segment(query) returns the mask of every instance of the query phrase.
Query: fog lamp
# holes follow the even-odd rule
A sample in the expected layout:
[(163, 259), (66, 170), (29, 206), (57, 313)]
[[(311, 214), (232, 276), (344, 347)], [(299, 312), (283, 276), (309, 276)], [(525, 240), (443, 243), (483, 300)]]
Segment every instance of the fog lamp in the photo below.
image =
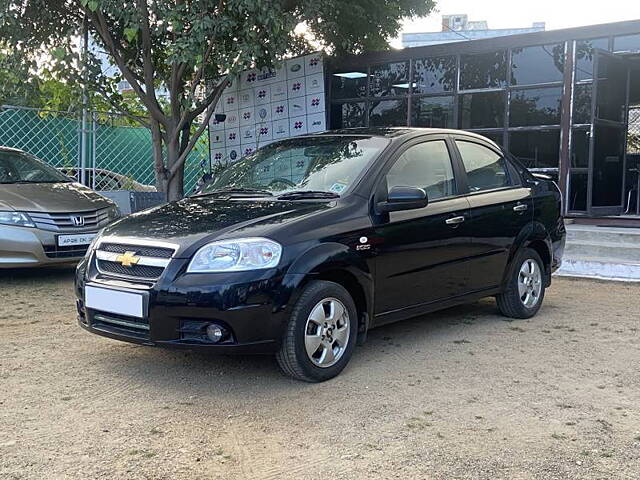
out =
[(207, 337), (213, 342), (219, 342), (223, 338), (224, 334), (224, 329), (220, 326), (216, 324), (209, 324), (206, 329)]

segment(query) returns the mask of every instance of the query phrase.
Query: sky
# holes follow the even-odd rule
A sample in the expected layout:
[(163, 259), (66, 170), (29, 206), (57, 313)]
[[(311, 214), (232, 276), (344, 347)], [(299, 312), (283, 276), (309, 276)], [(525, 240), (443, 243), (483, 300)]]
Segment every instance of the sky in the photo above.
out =
[[(640, 20), (640, 0), (634, 0), (447, 0), (437, 0), (436, 10), (426, 18), (405, 21), (403, 33), (441, 31), (441, 15), (454, 14), (468, 14), (471, 21), (486, 20), (490, 28), (513, 28), (530, 27), (533, 22), (545, 22), (548, 30), (636, 19)], [(399, 38), (392, 43), (396, 47), (401, 47)]]

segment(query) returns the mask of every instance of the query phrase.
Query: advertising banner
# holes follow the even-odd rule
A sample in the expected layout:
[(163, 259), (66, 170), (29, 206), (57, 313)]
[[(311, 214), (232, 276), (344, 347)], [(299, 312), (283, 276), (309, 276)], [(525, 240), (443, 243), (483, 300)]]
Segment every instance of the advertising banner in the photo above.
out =
[(231, 85), (226, 88), (214, 112), (227, 115), (225, 121), (219, 123), (213, 115), (209, 125), (211, 162), (235, 161), (263, 146), (275, 141), (307, 133), (320, 132), (326, 129), (325, 87), (324, 82), (324, 60), (321, 52), (287, 60), (275, 69), (254, 69), (243, 72), (231, 81)]

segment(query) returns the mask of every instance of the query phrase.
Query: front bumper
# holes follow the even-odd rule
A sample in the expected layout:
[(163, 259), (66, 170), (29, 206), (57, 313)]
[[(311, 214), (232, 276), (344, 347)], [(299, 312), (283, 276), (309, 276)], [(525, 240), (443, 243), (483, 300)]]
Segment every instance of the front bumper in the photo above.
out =
[[(78, 320), (81, 327), (92, 333), (114, 339), (144, 345), (206, 351), (223, 354), (267, 354), (277, 352), (283, 330), (288, 320), (288, 305), (295, 285), (302, 280), (302, 275), (283, 275), (276, 270), (266, 270), (262, 272), (240, 272), (229, 274), (183, 274), (186, 263), (174, 259), (161, 279), (152, 286), (139, 285), (103, 276), (90, 265), (88, 273), (85, 261), (79, 265), (76, 278), (76, 288)], [(137, 293), (145, 297), (147, 316), (141, 319), (91, 309), (85, 306), (84, 289), (86, 285)], [(222, 341), (216, 343), (206, 337), (206, 327), (213, 323), (223, 327), (226, 333)]]
[(71, 232), (59, 232), (47, 231), (36, 228), (0, 225), (0, 268), (14, 268), (33, 267), (77, 262), (84, 256), (87, 246), (67, 247), (57, 247), (57, 234), (82, 234), (95, 233), (95, 230), (75, 230)]

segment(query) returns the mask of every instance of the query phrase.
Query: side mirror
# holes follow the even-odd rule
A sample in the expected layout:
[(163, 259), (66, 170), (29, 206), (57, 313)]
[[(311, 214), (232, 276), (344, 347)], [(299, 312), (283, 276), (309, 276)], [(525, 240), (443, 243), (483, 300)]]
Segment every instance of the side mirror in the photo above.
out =
[(428, 205), (428, 200), (426, 191), (423, 189), (418, 187), (402, 186), (396, 186), (391, 189), (388, 194), (387, 201), (377, 203), (377, 210), (380, 212), (388, 212), (409, 210), (423, 208)]

